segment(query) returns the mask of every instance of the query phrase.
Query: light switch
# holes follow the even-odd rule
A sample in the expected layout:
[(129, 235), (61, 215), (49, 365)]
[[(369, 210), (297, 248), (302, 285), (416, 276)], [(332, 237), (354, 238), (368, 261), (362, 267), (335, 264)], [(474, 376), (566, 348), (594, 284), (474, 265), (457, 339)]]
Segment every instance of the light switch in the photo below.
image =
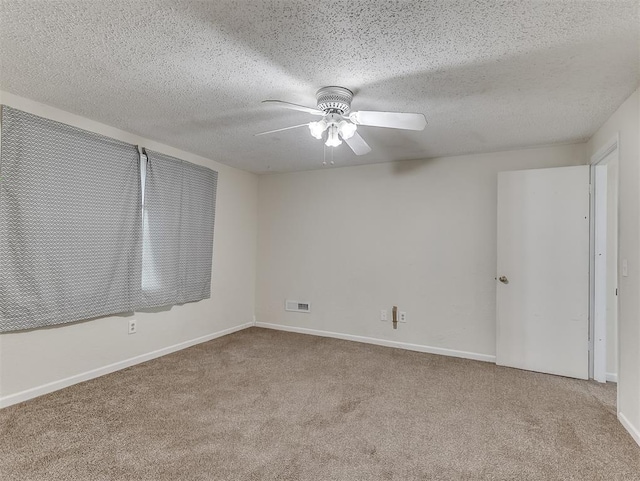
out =
[(622, 276), (624, 277), (628, 277), (628, 263), (627, 259), (623, 259), (622, 262)]

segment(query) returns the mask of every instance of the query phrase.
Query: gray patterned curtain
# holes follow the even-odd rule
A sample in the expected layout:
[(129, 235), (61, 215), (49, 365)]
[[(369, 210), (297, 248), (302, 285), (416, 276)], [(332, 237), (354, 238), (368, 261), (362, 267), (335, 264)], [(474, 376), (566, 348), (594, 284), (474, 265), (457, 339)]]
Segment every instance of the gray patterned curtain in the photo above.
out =
[(210, 291), (217, 180), (218, 175), (216, 171), (155, 152), (147, 151), (147, 159), (144, 205), (142, 272), (142, 301), (139, 307), (156, 307), (195, 301), (210, 297)]
[(11, 331), (52, 325), (134, 310), (139, 300), (141, 281), (141, 217), (139, 159), (136, 147), (99, 135), (3, 106), (0, 170), (0, 331)]

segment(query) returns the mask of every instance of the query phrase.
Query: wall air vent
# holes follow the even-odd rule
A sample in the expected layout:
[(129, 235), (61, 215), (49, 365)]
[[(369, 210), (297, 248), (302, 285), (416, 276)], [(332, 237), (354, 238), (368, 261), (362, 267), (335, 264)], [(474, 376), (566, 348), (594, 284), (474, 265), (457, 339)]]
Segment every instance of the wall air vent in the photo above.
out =
[(285, 310), (288, 311), (297, 312), (310, 313), (310, 303), (306, 302), (297, 301), (291, 300), (285, 300)]

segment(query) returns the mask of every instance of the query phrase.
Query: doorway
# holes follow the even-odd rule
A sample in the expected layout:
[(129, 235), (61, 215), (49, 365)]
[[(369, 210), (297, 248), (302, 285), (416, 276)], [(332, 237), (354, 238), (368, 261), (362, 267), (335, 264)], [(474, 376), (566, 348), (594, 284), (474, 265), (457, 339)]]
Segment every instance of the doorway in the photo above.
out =
[(591, 282), (590, 309), (591, 327), (590, 373), (594, 380), (601, 382), (617, 382), (618, 370), (618, 189), (619, 175), (618, 142), (617, 138), (610, 142), (591, 158), (591, 184), (592, 188), (591, 205)]

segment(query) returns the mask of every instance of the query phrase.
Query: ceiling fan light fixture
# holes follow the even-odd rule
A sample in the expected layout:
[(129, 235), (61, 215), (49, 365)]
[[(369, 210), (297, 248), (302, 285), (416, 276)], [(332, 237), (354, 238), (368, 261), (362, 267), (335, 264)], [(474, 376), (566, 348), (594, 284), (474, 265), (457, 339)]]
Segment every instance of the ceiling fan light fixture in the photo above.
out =
[(353, 123), (342, 120), (338, 125), (340, 136), (345, 140), (350, 139), (355, 133), (358, 127)]
[(327, 141), (326, 139), (325, 145), (329, 147), (335, 147), (340, 146), (342, 142), (339, 137), (338, 126), (334, 124), (329, 127), (328, 132)]
[(319, 121), (309, 123), (309, 128), (312, 136), (316, 138), (317, 139), (322, 139), (323, 134), (326, 129), (327, 129), (327, 123), (324, 119)]
[(353, 92), (343, 87), (335, 86), (327, 86), (318, 90), (316, 94), (317, 106), (313, 108), (280, 100), (266, 100), (262, 102), (288, 109), (300, 111), (322, 117), (317, 121), (262, 132), (254, 135), (262, 135), (285, 131), (307, 126), (312, 136), (319, 140), (323, 140), (327, 147), (337, 147), (341, 145), (343, 140), (356, 155), (364, 155), (371, 152), (371, 148), (359, 134), (358, 127), (378, 127), (416, 131), (424, 130), (427, 124), (425, 116), (421, 113), (378, 111), (351, 111), (351, 103), (353, 99)]

